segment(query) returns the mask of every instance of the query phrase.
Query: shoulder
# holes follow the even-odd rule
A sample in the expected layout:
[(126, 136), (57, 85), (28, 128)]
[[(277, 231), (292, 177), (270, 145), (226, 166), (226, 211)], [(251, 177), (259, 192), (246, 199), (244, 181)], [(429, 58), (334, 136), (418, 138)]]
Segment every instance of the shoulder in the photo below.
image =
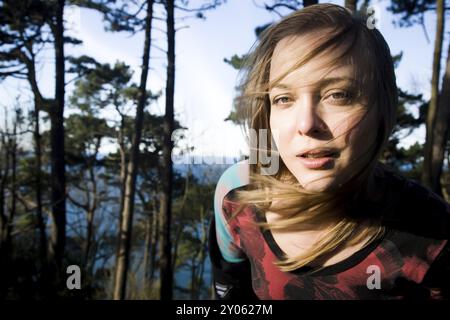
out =
[(249, 165), (248, 160), (243, 160), (227, 168), (221, 176), (216, 186), (214, 197), (214, 203), (215, 211), (218, 212), (223, 209), (224, 203), (224, 199), (229, 201), (234, 198), (233, 196), (236, 190), (243, 187), (247, 186), (249, 183)]
[(441, 197), (426, 187), (417, 182), (395, 174), (389, 174), (385, 177), (388, 181), (387, 195), (388, 207), (387, 213), (384, 220), (389, 224), (404, 231), (413, 233), (424, 237), (428, 237), (436, 239), (449, 239), (450, 235), (450, 205)]
[[(449, 284), (449, 276), (443, 276), (450, 268), (449, 244), (450, 232), (450, 205), (441, 197), (420, 183), (393, 172), (387, 172), (383, 177), (385, 183), (383, 211), (384, 224), (388, 227), (388, 233), (381, 245), (383, 256), (388, 265), (401, 271), (402, 277), (407, 280), (409, 284), (419, 284), (429, 288), (441, 288)], [(412, 289), (405, 287), (408, 294), (412, 294)]]
[(244, 160), (233, 165), (226, 169), (219, 179), (219, 180), (216, 186), (214, 197), (214, 222), (217, 242), (221, 250), (222, 255), (227, 262), (238, 262), (243, 260), (244, 254), (241, 247), (239, 234), (236, 231), (236, 221), (231, 221), (232, 213), (237, 203), (230, 201), (231, 197), (237, 189), (247, 186), (249, 182), (249, 173), (248, 162)]

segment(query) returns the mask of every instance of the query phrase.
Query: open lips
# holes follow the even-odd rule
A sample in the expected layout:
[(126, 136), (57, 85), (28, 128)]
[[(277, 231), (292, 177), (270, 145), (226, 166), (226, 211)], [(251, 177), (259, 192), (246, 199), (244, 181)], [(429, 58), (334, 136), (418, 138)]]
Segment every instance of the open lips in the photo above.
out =
[(304, 150), (298, 154), (297, 153), (297, 157), (308, 158), (335, 158), (339, 157), (339, 151), (338, 149), (330, 148), (319, 148), (315, 149), (309, 150)]

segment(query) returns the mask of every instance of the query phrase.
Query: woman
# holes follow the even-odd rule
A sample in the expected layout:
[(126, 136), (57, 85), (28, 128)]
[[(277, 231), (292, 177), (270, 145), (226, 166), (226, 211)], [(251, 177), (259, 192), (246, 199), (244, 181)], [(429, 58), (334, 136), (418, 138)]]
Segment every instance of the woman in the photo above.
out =
[[(248, 113), (248, 126), (258, 139), (251, 139), (251, 151), (258, 150), (259, 157), (247, 160), (228, 169), (218, 182), (215, 197), (215, 216), (210, 232), (210, 256), (212, 261), (216, 296), (220, 299), (247, 298), (272, 299), (448, 299), (450, 264), (448, 239), (450, 227), (450, 206), (443, 200), (423, 187), (396, 174), (378, 161), (394, 125), (397, 102), (397, 91), (393, 64), (388, 46), (379, 31), (367, 28), (365, 21), (339, 6), (321, 3), (293, 13), (265, 31), (247, 63), (241, 96), (237, 101), (238, 111)], [(280, 157), (278, 170), (269, 176), (262, 160), (265, 151), (271, 160)], [(261, 141), (265, 129), (273, 139), (266, 149)]]

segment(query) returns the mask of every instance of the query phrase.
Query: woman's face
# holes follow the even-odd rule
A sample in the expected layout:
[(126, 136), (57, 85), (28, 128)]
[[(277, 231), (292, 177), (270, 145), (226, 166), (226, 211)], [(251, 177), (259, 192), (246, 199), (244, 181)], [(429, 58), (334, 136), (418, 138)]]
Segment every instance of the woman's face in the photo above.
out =
[[(277, 148), (284, 163), (303, 188), (312, 191), (323, 191), (336, 187), (346, 181), (355, 168), (354, 160), (368, 152), (369, 147), (374, 143), (376, 135), (376, 122), (373, 108), (368, 109), (361, 103), (362, 99), (356, 99), (356, 83), (354, 76), (356, 66), (351, 64), (335, 64), (330, 67), (329, 63), (339, 52), (335, 50), (317, 56), (288, 74), (268, 90), (271, 104), (270, 125)], [(307, 54), (318, 34), (307, 34), (309, 35), (285, 38), (277, 44), (272, 57), (270, 69), (270, 84), (287, 72), (301, 59)]]

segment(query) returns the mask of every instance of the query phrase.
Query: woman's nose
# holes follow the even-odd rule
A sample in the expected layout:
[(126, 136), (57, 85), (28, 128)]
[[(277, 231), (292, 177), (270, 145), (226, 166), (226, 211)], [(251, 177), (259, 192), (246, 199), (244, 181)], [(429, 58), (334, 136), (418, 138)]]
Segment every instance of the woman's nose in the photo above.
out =
[(297, 118), (297, 130), (299, 134), (308, 136), (314, 134), (321, 133), (325, 130), (326, 126), (324, 122), (318, 113), (318, 109), (317, 107), (319, 103), (318, 99), (312, 95), (304, 95), (299, 102), (297, 108), (298, 111), (296, 116)]

